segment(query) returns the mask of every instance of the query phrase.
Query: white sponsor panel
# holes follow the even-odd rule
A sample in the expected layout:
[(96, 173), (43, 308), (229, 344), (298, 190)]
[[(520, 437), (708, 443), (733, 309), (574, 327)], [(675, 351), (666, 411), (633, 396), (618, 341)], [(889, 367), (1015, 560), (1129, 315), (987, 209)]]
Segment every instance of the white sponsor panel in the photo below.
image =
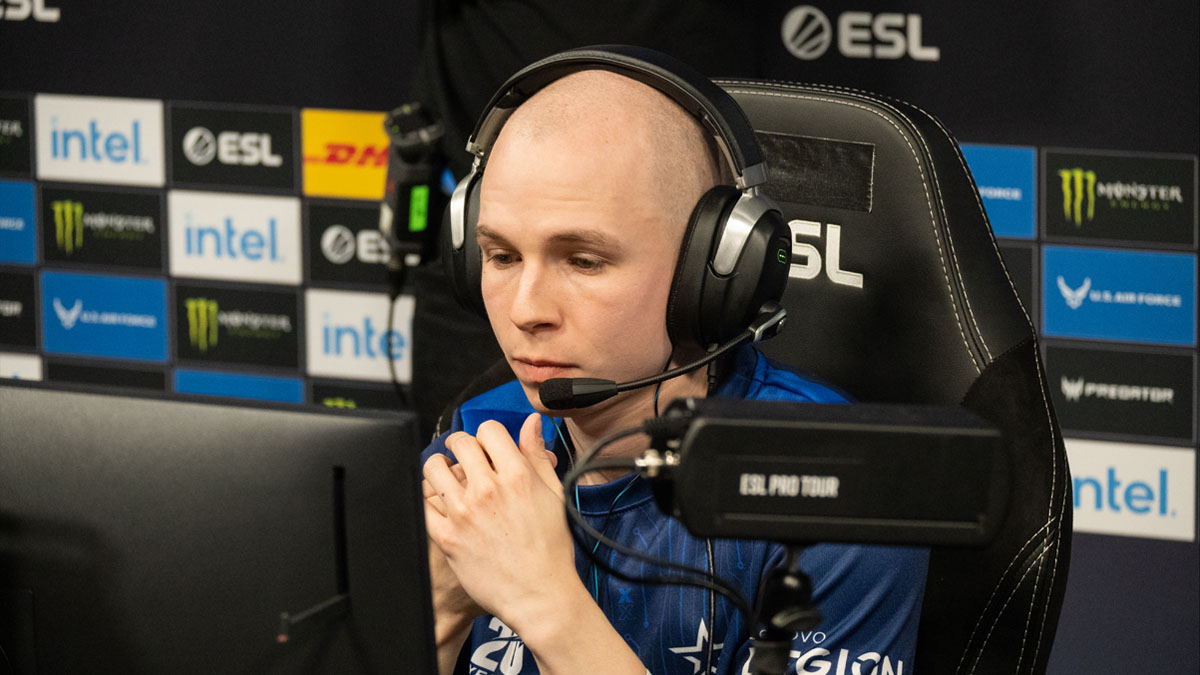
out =
[(372, 293), (309, 289), (305, 291), (307, 359), (307, 373), (312, 376), (378, 381), (392, 381), (387, 355), (390, 344), (397, 382), (410, 382), (412, 367), (411, 346), (414, 300), (412, 296), (400, 296), (396, 299), (391, 330), (386, 330), (389, 297), (383, 293)]
[(184, 277), (298, 285), (301, 280), (300, 203), (298, 198), (173, 190), (168, 193), (168, 215), (171, 275)]
[(1074, 531), (1081, 532), (1184, 541), (1195, 541), (1195, 449), (1076, 439), (1064, 439), (1073, 478)]
[(161, 187), (164, 183), (163, 102), (155, 100), (37, 94), (34, 99), (37, 158), (37, 178), (42, 179)]
[(39, 381), (43, 379), (43, 363), (41, 357), (36, 355), (0, 352), (0, 379), (17, 379)]

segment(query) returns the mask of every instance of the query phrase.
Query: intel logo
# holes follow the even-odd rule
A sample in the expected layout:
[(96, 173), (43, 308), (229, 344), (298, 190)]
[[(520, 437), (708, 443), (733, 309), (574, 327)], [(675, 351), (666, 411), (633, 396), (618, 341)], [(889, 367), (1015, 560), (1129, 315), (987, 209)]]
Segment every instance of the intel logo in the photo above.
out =
[(281, 261), (278, 246), (278, 224), (276, 218), (269, 218), (265, 227), (257, 228), (251, 226), (235, 227), (233, 217), (226, 217), (220, 226), (208, 226), (193, 224), (190, 211), (185, 217), (185, 253), (189, 256), (203, 257), (207, 256), (219, 259), (259, 261), (265, 258), (272, 261)]
[(299, 285), (301, 279), (300, 250), (300, 206), (297, 198), (225, 194), (173, 190), (168, 196), (168, 224), (170, 232), (171, 272), (174, 276)]
[(1074, 531), (1080, 532), (1186, 541), (1195, 541), (1195, 449), (1074, 439), (1064, 439), (1073, 477), (1074, 509)]
[(395, 299), (391, 326), (387, 325), (389, 298), (385, 293), (373, 293), (308, 289), (305, 293), (307, 367), (308, 375), (391, 382), (393, 369), (397, 382), (411, 381), (412, 356), (411, 352), (412, 318), (414, 303), (412, 296), (401, 296)]
[(164, 183), (163, 114), (161, 101), (110, 98), (39, 95), (35, 97), (37, 173), (39, 179), (76, 181), (97, 183), (160, 186)]

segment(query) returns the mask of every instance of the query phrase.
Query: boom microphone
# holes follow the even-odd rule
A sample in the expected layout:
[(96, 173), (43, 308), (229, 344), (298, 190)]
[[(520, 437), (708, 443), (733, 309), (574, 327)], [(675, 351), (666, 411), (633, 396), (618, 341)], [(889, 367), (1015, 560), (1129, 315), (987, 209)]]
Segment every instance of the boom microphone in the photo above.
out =
[(745, 331), (694, 362), (653, 376), (619, 384), (611, 380), (592, 378), (555, 378), (546, 380), (539, 386), (539, 397), (543, 405), (549, 410), (564, 410), (588, 407), (612, 397), (618, 393), (653, 385), (689, 373), (702, 367), (748, 340), (756, 342), (776, 335), (786, 321), (786, 310), (776, 302), (767, 302), (762, 308), (759, 314)]

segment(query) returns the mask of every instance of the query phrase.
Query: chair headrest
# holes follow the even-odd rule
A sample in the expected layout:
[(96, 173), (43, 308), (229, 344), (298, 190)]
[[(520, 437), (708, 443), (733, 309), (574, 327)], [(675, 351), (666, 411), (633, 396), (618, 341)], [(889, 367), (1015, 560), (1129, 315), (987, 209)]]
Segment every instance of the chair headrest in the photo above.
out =
[(745, 110), (759, 138), (767, 164), (766, 193), (779, 204), (793, 234), (793, 263), (784, 302), (789, 312), (789, 326), (778, 338), (763, 345), (768, 355), (836, 383), (861, 400), (957, 403), (992, 360), (1035, 335), (1005, 270), (972, 179), (956, 143), (936, 118), (913, 106), (850, 90), (772, 82), (719, 80)]

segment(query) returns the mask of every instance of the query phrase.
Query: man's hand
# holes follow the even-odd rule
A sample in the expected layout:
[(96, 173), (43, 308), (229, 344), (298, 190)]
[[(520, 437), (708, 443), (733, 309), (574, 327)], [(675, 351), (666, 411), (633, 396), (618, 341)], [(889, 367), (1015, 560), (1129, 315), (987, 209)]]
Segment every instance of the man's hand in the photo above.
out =
[(519, 632), (521, 625), (556, 611), (565, 589), (581, 585), (574, 566), (574, 549), (565, 521), (560, 483), (554, 472), (554, 461), (542, 442), (540, 416), (534, 413), (522, 425), (519, 445), (514, 443), (505, 428), (494, 420), (480, 424), (475, 437), (460, 432), (447, 437), (446, 444), (459, 461), (453, 468), (443, 456), (430, 457), (423, 468), (431, 492), (426, 499), (426, 525), (430, 537), (467, 593), (479, 606)]
[[(480, 424), (475, 437), (460, 432), (447, 438), (446, 445), (460, 461), (455, 466), (439, 454), (425, 462), (427, 530), (434, 548), (445, 555), (444, 561), (464, 592), (475, 603), (469, 611), (480, 608), (496, 616), (520, 636), (533, 654), (541, 671), (548, 674), (617, 673), (641, 675), (647, 671), (623, 639), (613, 629), (580, 580), (574, 565), (574, 548), (566, 522), (561, 484), (554, 472), (555, 457), (544, 449), (539, 414), (528, 417), (521, 428), (519, 444), (514, 444), (506, 429), (496, 421)], [(440, 672), (449, 673), (459, 647), (451, 655), (439, 647)], [(589, 636), (583, 642), (571, 639), (581, 634)], [(465, 634), (454, 643), (460, 646)]]

